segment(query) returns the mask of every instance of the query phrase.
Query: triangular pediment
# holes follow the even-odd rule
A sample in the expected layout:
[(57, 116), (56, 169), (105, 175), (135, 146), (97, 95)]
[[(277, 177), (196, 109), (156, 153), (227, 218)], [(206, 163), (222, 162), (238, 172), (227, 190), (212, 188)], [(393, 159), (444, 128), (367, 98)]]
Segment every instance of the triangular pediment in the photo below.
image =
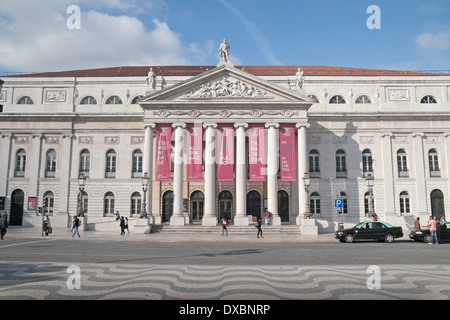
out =
[(232, 65), (224, 63), (212, 69), (162, 90), (153, 92), (141, 99), (140, 104), (143, 105), (157, 103), (181, 103), (185, 102), (204, 103), (210, 102), (214, 103), (221, 102), (225, 103), (246, 102), (291, 102), (304, 103), (308, 104), (313, 102), (309, 98), (298, 93), (297, 91), (293, 92), (280, 86), (236, 68)]

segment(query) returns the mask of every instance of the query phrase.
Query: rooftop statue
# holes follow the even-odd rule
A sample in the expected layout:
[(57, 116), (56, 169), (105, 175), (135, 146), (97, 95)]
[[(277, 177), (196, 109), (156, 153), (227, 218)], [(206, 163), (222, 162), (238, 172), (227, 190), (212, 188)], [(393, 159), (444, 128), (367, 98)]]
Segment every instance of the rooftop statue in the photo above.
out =
[(226, 41), (226, 39), (224, 39), (219, 48), (220, 49), (218, 49), (221, 60), (221, 62), (229, 62), (229, 54), (230, 46)]

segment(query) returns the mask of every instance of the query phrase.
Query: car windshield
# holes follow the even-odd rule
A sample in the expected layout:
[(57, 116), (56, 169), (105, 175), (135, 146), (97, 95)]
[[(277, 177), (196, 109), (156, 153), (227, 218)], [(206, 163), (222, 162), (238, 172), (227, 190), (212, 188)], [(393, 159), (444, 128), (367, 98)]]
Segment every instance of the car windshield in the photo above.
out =
[(353, 227), (356, 228), (356, 229), (361, 227), (365, 222), (360, 222), (362, 223), (358, 223), (358, 224)]
[[(353, 227), (357, 229), (359, 228), (366, 223), (368, 222), (362, 222), (358, 223), (358, 224)], [(385, 222), (380, 222), (380, 223), (389, 228), (392, 228), (393, 226)], [(380, 227), (382, 227), (381, 225)]]

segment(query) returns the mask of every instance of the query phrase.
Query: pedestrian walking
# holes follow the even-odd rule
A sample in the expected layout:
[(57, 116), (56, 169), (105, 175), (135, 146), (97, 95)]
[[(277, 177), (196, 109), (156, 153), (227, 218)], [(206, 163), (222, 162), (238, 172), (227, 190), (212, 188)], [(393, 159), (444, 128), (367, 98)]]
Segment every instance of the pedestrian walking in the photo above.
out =
[(420, 222), (420, 218), (418, 216), (416, 220), (414, 223), (414, 230), (421, 230)]
[(116, 220), (117, 222), (120, 218), (120, 215), (118, 210), (115, 211), (117, 212), (113, 215), (116, 215)]
[(422, 227), (430, 227), (430, 236), (431, 236), (429, 244), (433, 244), (434, 242), (437, 244), (438, 244), (437, 231), (437, 227), (438, 227), (436, 219), (436, 217), (432, 218), (433, 217), (430, 217), (428, 225)]
[(267, 208), (265, 208), (265, 212), (264, 213), (266, 221), (266, 225), (269, 225), (270, 221), (270, 213)]
[(262, 231), (262, 224), (261, 219), (258, 219), (257, 224), (254, 226), (258, 229), (257, 234), (257, 238), (261, 237), (262, 238), (263, 238)]
[(227, 236), (228, 236), (228, 232), (227, 229), (229, 225), (228, 221), (224, 218), (222, 218), (222, 236), (223, 236), (225, 231), (226, 235)]
[(129, 234), (129, 230), (128, 219), (126, 216), (124, 222), (124, 227), (127, 231), (128, 235)]
[(121, 235), (125, 234), (124, 230), (125, 228), (125, 223), (123, 215), (121, 218), (120, 216), (120, 223), (119, 225), (121, 229)]
[(45, 235), (48, 236), (50, 232), (51, 233), (52, 233), (52, 229), (49, 216), (47, 215), (46, 215), (44, 220), (43, 223), (43, 230)]
[(8, 225), (7, 215), (8, 214), (4, 213), (3, 214), (0, 218), (0, 234), (1, 240), (3, 240), (5, 235), (7, 231)]
[(74, 216), (73, 217), (72, 223), (72, 227), (71, 231), (73, 231), (72, 238), (77, 234), (78, 236), (78, 238), (80, 238), (80, 234), (79, 233), (78, 228), (80, 224), (80, 221), (76, 215)]

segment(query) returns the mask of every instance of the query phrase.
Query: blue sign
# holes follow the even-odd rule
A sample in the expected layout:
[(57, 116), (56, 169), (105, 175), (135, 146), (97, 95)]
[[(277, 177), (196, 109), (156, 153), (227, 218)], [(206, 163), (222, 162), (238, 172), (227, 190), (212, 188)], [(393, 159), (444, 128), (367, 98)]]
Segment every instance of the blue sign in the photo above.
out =
[(338, 208), (342, 208), (343, 206), (343, 199), (335, 199), (335, 207)]

